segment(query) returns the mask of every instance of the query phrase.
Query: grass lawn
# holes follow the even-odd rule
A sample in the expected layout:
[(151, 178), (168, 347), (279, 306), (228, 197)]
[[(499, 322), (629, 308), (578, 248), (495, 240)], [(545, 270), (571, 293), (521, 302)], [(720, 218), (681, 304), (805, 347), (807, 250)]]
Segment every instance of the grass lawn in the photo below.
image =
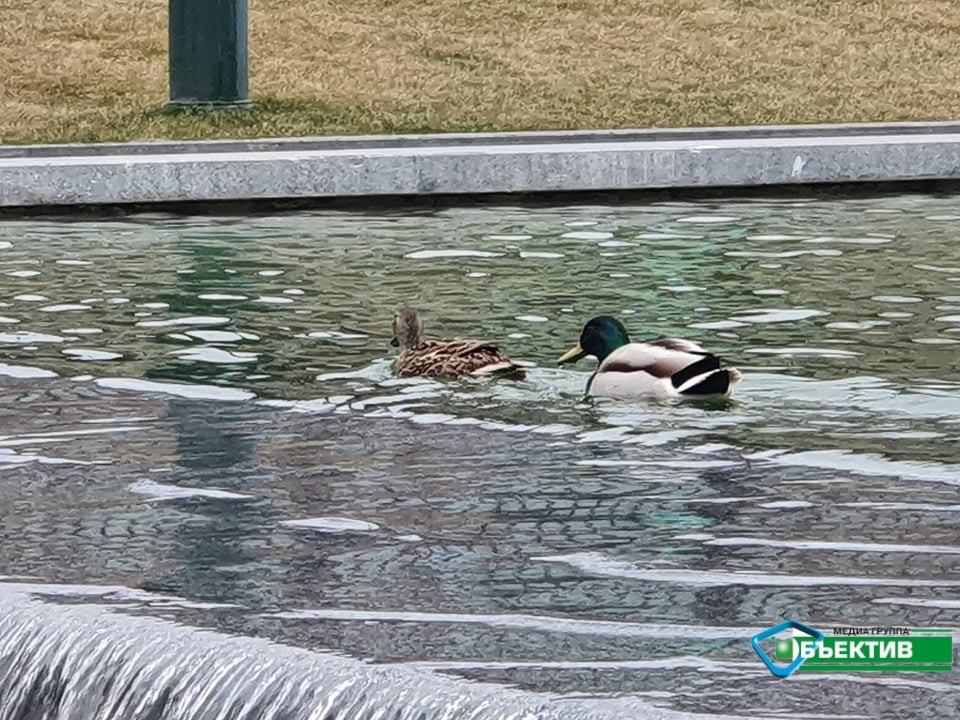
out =
[(170, 113), (161, 110), (167, 96), (166, 0), (0, 0), (0, 140), (7, 143), (484, 130), (650, 127), (822, 122), (960, 119), (960, 3), (955, 0), (328, 0), (250, 0), (252, 112)]

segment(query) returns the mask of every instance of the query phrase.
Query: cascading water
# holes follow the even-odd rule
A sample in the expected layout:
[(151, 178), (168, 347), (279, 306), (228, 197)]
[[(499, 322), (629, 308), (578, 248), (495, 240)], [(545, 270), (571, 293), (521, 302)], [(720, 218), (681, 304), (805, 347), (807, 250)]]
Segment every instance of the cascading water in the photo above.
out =
[(355, 660), (288, 647), (263, 640), (194, 630), (153, 618), (135, 617), (88, 605), (52, 604), (32, 597), (31, 586), (0, 584), (0, 720), (389, 720), (552, 720), (590, 718), (674, 718), (682, 716), (635, 702), (584, 703), (445, 678), (408, 669), (368, 665)]

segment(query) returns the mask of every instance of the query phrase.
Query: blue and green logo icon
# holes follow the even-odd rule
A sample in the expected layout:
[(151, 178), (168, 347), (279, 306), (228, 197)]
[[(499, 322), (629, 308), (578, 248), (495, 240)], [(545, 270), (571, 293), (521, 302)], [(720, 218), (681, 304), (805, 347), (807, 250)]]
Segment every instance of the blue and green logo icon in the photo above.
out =
[[(786, 631), (798, 631), (811, 639), (814, 649), (823, 642), (825, 637), (822, 632), (795, 620), (788, 620), (780, 624), (767, 629), (751, 637), (751, 645), (760, 658), (773, 675), (780, 678), (786, 678), (793, 674), (808, 658), (799, 653), (788, 665), (779, 665), (762, 650), (760, 642)], [(781, 643), (789, 643), (789, 640), (778, 640), (775, 658), (779, 658), (784, 647)]]

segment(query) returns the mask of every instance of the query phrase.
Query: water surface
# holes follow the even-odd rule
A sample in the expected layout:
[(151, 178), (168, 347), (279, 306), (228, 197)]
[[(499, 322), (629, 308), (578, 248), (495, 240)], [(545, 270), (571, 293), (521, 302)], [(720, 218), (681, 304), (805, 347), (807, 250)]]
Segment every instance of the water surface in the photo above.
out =
[[(56, 601), (109, 603), (129, 612), (459, 677), (584, 698), (637, 698), (665, 708), (748, 717), (922, 717), (957, 714), (959, 693), (952, 673), (810, 676), (775, 682), (746, 642), (750, 634), (790, 616), (825, 630), (837, 625), (955, 626), (960, 608), (959, 459), (960, 217), (956, 198), (904, 195), (874, 199), (693, 202), (554, 208), (491, 207), (377, 214), (311, 212), (245, 218), (144, 215), (111, 221), (3, 220), (0, 236), (0, 576), (67, 585)], [(731, 405), (582, 402), (590, 364), (557, 370), (554, 360), (576, 340), (583, 322), (599, 312), (618, 315), (636, 338), (677, 335), (700, 341), (739, 366), (746, 377)], [(391, 380), (389, 320), (402, 303), (421, 307), (430, 335), (491, 337), (535, 366), (525, 382)]]

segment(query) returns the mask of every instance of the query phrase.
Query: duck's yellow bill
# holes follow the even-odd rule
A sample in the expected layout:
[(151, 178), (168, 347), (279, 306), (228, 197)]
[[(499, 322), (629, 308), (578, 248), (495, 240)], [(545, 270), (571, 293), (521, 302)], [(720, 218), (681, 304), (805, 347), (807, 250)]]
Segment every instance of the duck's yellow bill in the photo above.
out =
[(558, 364), (562, 364), (566, 363), (575, 362), (585, 356), (586, 352), (582, 348), (578, 342), (577, 344), (558, 359)]

